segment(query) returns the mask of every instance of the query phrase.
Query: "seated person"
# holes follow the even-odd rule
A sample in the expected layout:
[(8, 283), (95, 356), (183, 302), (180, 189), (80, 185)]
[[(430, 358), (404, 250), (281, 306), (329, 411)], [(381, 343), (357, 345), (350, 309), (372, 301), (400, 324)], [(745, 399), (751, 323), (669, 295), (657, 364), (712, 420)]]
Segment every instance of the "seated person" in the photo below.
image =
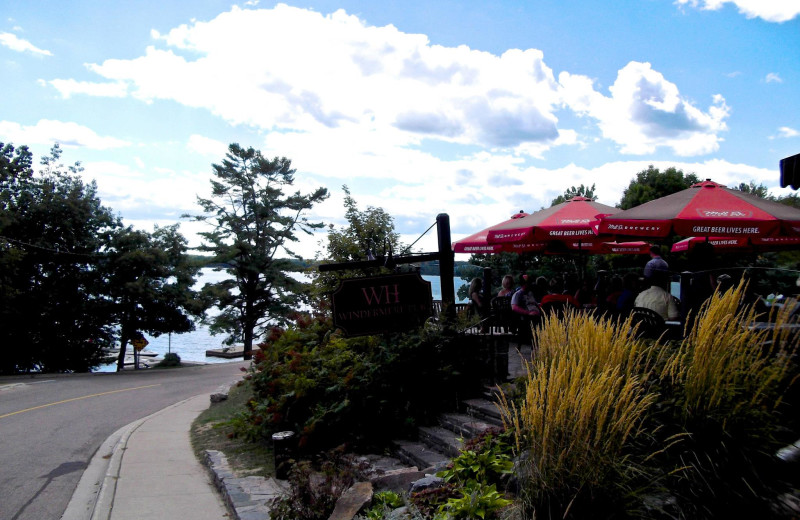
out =
[(610, 309), (616, 310), (618, 301), (623, 291), (623, 278), (618, 275), (614, 275), (611, 279), (610, 283), (609, 292), (608, 296), (605, 298), (606, 306)]
[(587, 279), (584, 279), (580, 287), (575, 294), (575, 299), (579, 302), (580, 306), (597, 306), (597, 299), (591, 281)]
[(540, 304), (551, 303), (549, 302), (567, 303), (577, 308), (581, 308), (581, 305), (573, 295), (569, 294), (563, 294), (562, 289), (561, 282), (554, 278), (550, 283), (550, 293), (542, 298)]
[(543, 276), (539, 276), (536, 280), (533, 290), (535, 298), (540, 302), (549, 292), (549, 283), (547, 279)]
[(498, 292), (497, 296), (501, 297), (508, 296), (512, 296), (515, 291), (513, 286), (514, 282), (512, 275), (508, 274), (503, 277), (501, 284), (503, 288)]
[(522, 275), (520, 281), (521, 285), (520, 289), (515, 292), (511, 300), (512, 311), (519, 314), (528, 316), (537, 317), (540, 315), (540, 311), (538, 303), (535, 298), (532, 288), (532, 284), (528, 280), (528, 275)]
[(639, 282), (639, 278), (637, 274), (631, 272), (626, 274), (623, 278), (623, 289), (618, 298), (617, 299), (617, 311), (625, 315), (629, 314), (633, 307), (635, 299), (638, 294)]
[(660, 315), (666, 321), (675, 321), (680, 319), (680, 313), (674, 298), (665, 288), (669, 280), (667, 273), (657, 273), (650, 277), (650, 288), (643, 291), (637, 296), (634, 302), (634, 306), (651, 309)]

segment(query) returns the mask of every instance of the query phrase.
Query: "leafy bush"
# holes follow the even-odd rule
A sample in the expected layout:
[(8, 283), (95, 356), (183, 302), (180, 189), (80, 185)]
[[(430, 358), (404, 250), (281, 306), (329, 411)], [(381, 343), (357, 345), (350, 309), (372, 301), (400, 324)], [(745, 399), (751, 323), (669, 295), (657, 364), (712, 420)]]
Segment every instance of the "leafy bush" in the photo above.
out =
[(164, 358), (155, 366), (162, 367), (173, 367), (180, 366), (181, 360), (177, 353), (168, 353), (164, 355)]
[(260, 361), (252, 375), (254, 395), (249, 412), (251, 426), (265, 436), (275, 431), (292, 430), (299, 433), (299, 448), (307, 451), (323, 449), (343, 442), (380, 444), (389, 438), (409, 431), (420, 423), (431, 420), (444, 408), (453, 406), (458, 396), (471, 394), (480, 385), (479, 366), (459, 349), (459, 343), (446, 331), (430, 328), (412, 334), (345, 338), (333, 332), (330, 320), (320, 316), (297, 315), (295, 326), (284, 329), (273, 329), (267, 341), (261, 347)]
[(465, 519), (471, 520), (479, 518), (484, 519), (496, 518), (497, 512), (512, 504), (512, 501), (507, 499), (496, 489), (496, 485), (471, 480), (458, 490), (461, 496), (449, 499), (446, 504), (441, 506), (434, 520)]
[(505, 443), (502, 434), (498, 435), (498, 432), (491, 431), (470, 440), (458, 456), (452, 459), (447, 468), (436, 475), (448, 482), (453, 482), (465, 485), (472, 481), (477, 482), (498, 484), (504, 476), (512, 473), (513, 465), (511, 458), (511, 447)]

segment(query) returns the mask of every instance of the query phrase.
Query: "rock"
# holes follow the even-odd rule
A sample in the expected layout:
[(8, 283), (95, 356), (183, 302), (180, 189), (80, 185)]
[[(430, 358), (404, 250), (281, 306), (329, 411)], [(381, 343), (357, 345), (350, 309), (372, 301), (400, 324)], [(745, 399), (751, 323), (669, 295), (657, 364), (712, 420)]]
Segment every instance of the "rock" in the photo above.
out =
[(352, 486), (341, 496), (337, 502), (333, 512), (328, 520), (352, 520), (355, 516), (363, 507), (371, 502), (373, 494), (373, 488), (371, 482), (358, 482)]
[(406, 491), (412, 483), (424, 477), (425, 473), (419, 472), (416, 467), (405, 468), (387, 471), (383, 475), (379, 475), (369, 478), (376, 490), (382, 491), (387, 490), (393, 491), (399, 493)]
[(411, 484), (410, 492), (414, 493), (426, 490), (426, 489), (437, 488), (441, 487), (445, 485), (445, 480), (442, 478), (434, 476), (425, 476), (425, 477), (416, 481)]
[(386, 515), (386, 520), (405, 520), (411, 518), (408, 513), (408, 508), (404, 506), (393, 510)]
[(215, 393), (210, 395), (210, 399), (211, 403), (218, 403), (222, 401), (224, 401), (228, 399), (228, 394), (226, 393)]

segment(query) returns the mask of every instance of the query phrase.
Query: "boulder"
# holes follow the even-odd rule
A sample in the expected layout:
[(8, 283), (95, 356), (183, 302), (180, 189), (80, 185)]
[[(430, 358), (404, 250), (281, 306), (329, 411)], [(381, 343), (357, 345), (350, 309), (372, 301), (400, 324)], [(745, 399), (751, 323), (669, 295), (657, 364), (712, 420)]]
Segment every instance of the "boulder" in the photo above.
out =
[(328, 520), (352, 520), (365, 505), (371, 503), (373, 492), (373, 488), (371, 482), (358, 482), (345, 491), (336, 503), (334, 510)]

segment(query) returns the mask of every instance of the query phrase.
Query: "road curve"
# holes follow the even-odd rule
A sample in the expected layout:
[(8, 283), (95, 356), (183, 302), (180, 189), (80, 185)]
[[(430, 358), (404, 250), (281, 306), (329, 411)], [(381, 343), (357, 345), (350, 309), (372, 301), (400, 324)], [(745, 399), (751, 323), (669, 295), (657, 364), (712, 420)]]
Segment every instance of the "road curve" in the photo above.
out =
[(189, 397), (206, 392), (211, 393), (220, 386), (241, 379), (241, 367), (248, 367), (250, 362), (235, 362), (162, 370), (154, 369), (119, 373), (19, 376), (0, 378), (0, 497), (0, 518), (11, 520), (58, 519), (63, 513), (82, 474), (93, 454), (107, 437), (123, 426)]

